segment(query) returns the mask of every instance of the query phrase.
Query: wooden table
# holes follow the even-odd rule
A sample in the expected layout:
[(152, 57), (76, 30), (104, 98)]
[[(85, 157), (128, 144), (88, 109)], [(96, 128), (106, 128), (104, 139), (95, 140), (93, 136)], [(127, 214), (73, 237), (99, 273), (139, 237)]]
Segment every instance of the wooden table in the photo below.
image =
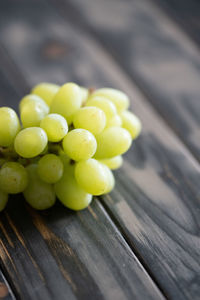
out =
[(21, 97), (28, 92), (33, 85), (41, 81), (50, 81), (61, 84), (68, 81), (74, 81), (85, 86), (94, 87), (110, 86), (124, 90), (131, 98), (132, 110), (139, 115), (143, 123), (143, 133), (125, 157), (124, 167), (116, 172), (116, 187), (112, 193), (104, 197), (95, 198), (91, 206), (82, 212), (75, 213), (58, 204), (53, 209), (43, 212), (36, 212), (26, 204), (21, 196), (11, 197), (8, 207), (0, 216), (0, 255), (1, 259), (0, 290), (0, 297), (4, 299), (68, 299), (112, 299), (176, 299), (200, 299), (200, 105), (200, 55), (199, 50), (200, 38), (200, 2), (196, 0), (101, 0), (0, 0), (0, 104), (16, 108)]

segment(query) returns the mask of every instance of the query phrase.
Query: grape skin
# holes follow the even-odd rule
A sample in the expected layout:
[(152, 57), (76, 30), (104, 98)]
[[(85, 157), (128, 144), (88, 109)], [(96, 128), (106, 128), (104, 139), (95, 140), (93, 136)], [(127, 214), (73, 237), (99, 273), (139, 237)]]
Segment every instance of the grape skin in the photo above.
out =
[(104, 159), (98, 160), (102, 163), (108, 166), (111, 170), (115, 170), (119, 168), (120, 168), (123, 163), (123, 159), (121, 155), (117, 156), (116, 156), (109, 159)]
[(68, 126), (67, 122), (64, 117), (58, 114), (54, 114), (52, 113), (43, 118), (43, 119), (40, 124), (40, 127), (44, 129), (47, 134), (49, 142), (58, 142), (62, 140), (64, 138), (68, 131)]
[(37, 95), (29, 94), (25, 96), (21, 99), (19, 106), (19, 110), (21, 115), (21, 112), (24, 106), (28, 104), (30, 104), (30, 105), (34, 103), (35, 105), (36, 103), (44, 110), (45, 114), (48, 114), (49, 112), (49, 108), (48, 106), (42, 98)]
[(100, 195), (105, 193), (108, 187), (108, 177), (103, 164), (94, 159), (89, 159), (86, 161), (82, 161), (77, 163), (75, 169), (75, 177), (78, 183), (86, 192), (91, 194), (94, 195)]
[(53, 184), (60, 180), (63, 174), (63, 164), (60, 158), (54, 154), (46, 154), (39, 160), (38, 165), (38, 169), (37, 169), (40, 179), (44, 181), (45, 182)]
[(73, 210), (80, 210), (84, 209), (91, 203), (92, 199), (92, 195), (84, 191), (78, 184), (75, 179), (74, 174), (74, 166), (67, 165), (69, 166), (65, 166), (64, 174), (60, 181), (59, 182), (55, 184), (55, 189), (56, 195), (63, 205)]
[(37, 164), (30, 164), (26, 169), (28, 173), (28, 175), (29, 181), (27, 186), (23, 193), (26, 200), (32, 207), (38, 210), (43, 210), (52, 207), (55, 203), (56, 200), (56, 196), (52, 185), (45, 182), (40, 179), (37, 172)]
[(130, 100), (129, 99), (127, 95), (121, 91), (115, 89), (109, 88), (102, 88), (97, 90), (92, 94), (92, 98), (94, 96), (100, 96), (104, 97), (108, 99), (115, 104), (115, 105), (117, 109), (118, 113), (120, 113), (125, 110), (128, 109)]
[(111, 119), (117, 115), (117, 113), (116, 106), (110, 101), (104, 97), (96, 96), (92, 96), (94, 97), (90, 97), (86, 104), (86, 106), (94, 106), (99, 108), (102, 109), (105, 114), (107, 121), (107, 123)]
[(81, 106), (82, 102), (82, 97), (81, 90), (79, 86), (73, 83), (67, 83), (62, 86), (58, 91), (54, 97), (50, 106), (50, 112), (53, 113), (57, 113), (61, 115), (68, 120)]
[(45, 132), (42, 128), (36, 127), (30, 127), (32, 128), (27, 128), (20, 131), (16, 137), (14, 143), (15, 151), (21, 156), (25, 158), (31, 158), (36, 156), (40, 154), (45, 148), (48, 140)]
[(139, 135), (141, 131), (142, 127), (141, 122), (138, 117), (134, 114), (128, 111), (123, 111), (121, 115), (122, 123), (122, 127), (129, 131), (132, 137), (132, 139), (136, 139)]
[(7, 162), (1, 167), (0, 172), (0, 189), (6, 193), (15, 194), (22, 192), (23, 192), (26, 187), (28, 183), (28, 177), (26, 169), (20, 164), (16, 162)]
[(119, 127), (109, 127), (111, 128), (106, 128), (101, 134), (96, 137), (97, 141), (97, 150), (95, 154), (95, 158), (102, 159), (107, 158), (111, 158), (114, 156), (120, 155), (127, 151), (130, 147), (132, 142), (132, 139), (130, 134), (126, 129)]
[(20, 130), (20, 123), (17, 115), (14, 110), (8, 107), (1, 107), (0, 110), (0, 146), (6, 147), (11, 146), (14, 141), (15, 137)]
[(36, 127), (40, 125), (41, 120), (46, 116), (47, 112), (47, 111), (43, 105), (36, 101), (31, 101), (29, 104), (28, 102), (23, 105), (20, 116), (22, 124), (24, 128), (32, 127)]
[(120, 127), (122, 124), (122, 120), (120, 116), (118, 115), (116, 115), (108, 121), (106, 125), (106, 128), (111, 127), (116, 127), (114, 126)]
[(105, 191), (104, 190), (104, 194), (106, 194), (110, 192), (112, 192), (110, 191), (114, 188), (115, 182), (114, 176), (111, 170), (104, 164), (103, 165), (104, 169), (106, 173), (107, 179), (107, 187)]
[(31, 93), (39, 96), (46, 102), (48, 106), (50, 106), (53, 99), (55, 95), (58, 91), (60, 87), (60, 86), (55, 84), (49, 83), (41, 83), (37, 85), (32, 89)]
[(77, 111), (77, 112), (74, 117), (73, 122), (75, 128), (82, 128), (87, 130), (96, 135), (102, 132), (105, 127), (106, 123), (106, 117), (103, 111), (97, 107), (84, 107)]
[(97, 143), (95, 138), (93, 134), (87, 130), (83, 129), (75, 129), (71, 131), (70, 131), (63, 140), (63, 148), (65, 153), (72, 159), (76, 161), (86, 160), (90, 158), (95, 154), (97, 147)]

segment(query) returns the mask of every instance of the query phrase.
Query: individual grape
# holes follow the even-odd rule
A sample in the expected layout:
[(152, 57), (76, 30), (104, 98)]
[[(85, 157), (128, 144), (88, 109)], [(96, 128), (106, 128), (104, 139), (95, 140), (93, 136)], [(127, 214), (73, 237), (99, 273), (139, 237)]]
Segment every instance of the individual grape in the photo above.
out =
[(48, 106), (50, 106), (53, 99), (55, 95), (58, 91), (60, 87), (59, 85), (54, 84), (44, 82), (46, 83), (41, 83), (37, 85), (32, 89), (31, 94), (34, 94), (39, 96), (46, 102)]
[(142, 127), (140, 119), (134, 114), (132, 112), (128, 111), (123, 111), (121, 115), (122, 123), (122, 127), (129, 131), (132, 137), (132, 139), (136, 139), (139, 135), (141, 131)]
[(89, 98), (89, 99), (86, 104), (86, 106), (94, 106), (100, 108), (105, 114), (107, 121), (107, 123), (114, 117), (118, 114), (117, 113), (116, 107), (112, 102), (107, 99), (103, 97), (97, 96), (96, 96)]
[(53, 206), (56, 200), (56, 196), (54, 190), (53, 185), (47, 183), (41, 180), (38, 175), (37, 170), (37, 164), (31, 164), (26, 168), (28, 173), (29, 182), (27, 186), (27, 187), (23, 193), (26, 200), (32, 207), (38, 210), (43, 210), (49, 208)]
[(45, 148), (48, 140), (45, 132), (42, 128), (36, 127), (30, 127), (32, 128), (27, 128), (20, 131), (17, 135), (14, 142), (15, 151), (21, 156), (25, 158), (31, 158), (36, 156), (40, 154)]
[(53, 113), (57, 113), (61, 115), (68, 120), (81, 106), (82, 100), (82, 96), (80, 87), (74, 83), (67, 83), (62, 86), (56, 94), (53, 99), (50, 108), (50, 112)]
[(60, 150), (59, 153), (58, 153), (61, 160), (64, 166), (69, 165), (69, 164), (71, 160), (69, 156), (65, 154), (63, 150)]
[(112, 172), (107, 166), (103, 164), (103, 166), (105, 170), (107, 178), (107, 187), (104, 193), (105, 194), (106, 194), (112, 191), (115, 185), (115, 179)]
[(48, 137), (48, 140), (51, 142), (58, 142), (62, 140), (67, 133), (68, 131), (68, 125), (66, 119), (62, 116), (58, 114), (54, 114), (52, 113), (43, 118), (43, 119), (40, 124), (40, 127), (44, 129)]
[(37, 101), (30, 101), (26, 103), (25, 103), (22, 108), (21, 111), (20, 116), (22, 124), (24, 128), (33, 127), (39, 126), (41, 121), (47, 114), (47, 112), (46, 107)]
[(76, 161), (86, 160), (90, 158), (95, 154), (97, 147), (97, 143), (95, 138), (93, 134), (87, 130), (83, 129), (74, 129), (67, 134), (63, 140), (63, 148), (65, 153), (72, 159)]
[(49, 107), (42, 98), (37, 95), (29, 94), (25, 96), (21, 99), (19, 106), (19, 110), (21, 114), (22, 109), (25, 105), (35, 103), (35, 104), (37, 103), (40, 108), (41, 109), (46, 113), (44, 114), (48, 114), (49, 112)]
[(114, 156), (120, 155), (124, 153), (130, 148), (132, 141), (131, 135), (130, 134), (126, 129), (119, 127), (111, 127), (107, 128), (100, 134), (96, 137), (97, 143), (97, 150), (95, 154), (95, 158), (100, 159), (108, 158), (112, 158)]
[(37, 169), (40, 179), (48, 183), (55, 183), (60, 180), (63, 174), (63, 164), (60, 158), (54, 154), (47, 154), (41, 158), (38, 163), (38, 169)]
[(1, 190), (0, 191), (0, 212), (3, 211), (3, 210), (5, 207), (8, 201), (8, 194), (4, 192)]
[(12, 194), (16, 194), (22, 192), (26, 187), (28, 183), (28, 178), (26, 169), (20, 164), (16, 162), (7, 162), (1, 167), (0, 172), (0, 189), (6, 193)]
[(20, 129), (20, 123), (17, 115), (14, 110), (8, 107), (1, 107), (0, 110), (0, 146), (5, 147), (11, 146), (14, 141), (15, 137), (19, 131)]
[(74, 166), (69, 165), (65, 167), (63, 176), (60, 181), (55, 184), (55, 191), (58, 198), (63, 204), (64, 205), (69, 208), (76, 211), (84, 209), (91, 203), (92, 199), (92, 195), (84, 191), (78, 184), (75, 179), (74, 174)]
[(96, 135), (102, 132), (105, 127), (106, 123), (106, 117), (103, 111), (100, 109), (96, 107), (84, 107), (80, 109), (79, 109), (75, 115), (73, 121), (74, 127), (77, 128), (82, 128), (88, 130), (94, 134), (95, 135)]
[(108, 121), (106, 125), (106, 128), (111, 127), (116, 127), (114, 126), (120, 127), (122, 125), (122, 121), (120, 116), (118, 115), (116, 115)]
[(128, 96), (124, 93), (118, 90), (110, 88), (102, 88), (97, 90), (92, 93), (92, 97), (95, 96), (100, 96), (104, 97), (108, 99), (114, 103), (117, 109), (118, 113), (122, 112), (123, 111), (129, 107), (129, 101), (130, 103)]
[(87, 159), (89, 160), (79, 162), (76, 164), (75, 171), (75, 177), (79, 185), (88, 193), (94, 195), (99, 195), (104, 194), (108, 187), (108, 182), (107, 173), (105, 170), (104, 165), (99, 162), (95, 159)]
[(123, 163), (123, 159), (121, 155), (120, 155), (113, 157), (109, 159), (104, 159), (98, 160), (102, 163), (108, 166), (111, 170), (115, 170), (121, 167), (122, 163)]
[(82, 96), (82, 104), (86, 103), (86, 102), (88, 98), (89, 93), (88, 89), (84, 87), (80, 87)]

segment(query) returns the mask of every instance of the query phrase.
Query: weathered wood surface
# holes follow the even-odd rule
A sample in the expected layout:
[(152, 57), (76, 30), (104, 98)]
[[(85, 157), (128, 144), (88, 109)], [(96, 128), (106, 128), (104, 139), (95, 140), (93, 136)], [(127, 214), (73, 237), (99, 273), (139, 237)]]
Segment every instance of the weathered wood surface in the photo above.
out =
[(0, 253), (2, 262), (16, 291), (17, 296), (21, 299), (86, 299), (94, 297), (97, 299), (142, 299), (162, 299), (161, 295), (116, 228), (98, 201), (94, 200), (92, 207), (80, 213), (74, 213), (64, 208), (59, 204), (54, 208), (43, 213), (39, 213), (24, 204), (24, 200), (20, 197), (13, 197), (9, 203), (9, 206), (5, 213), (1, 214), (0, 228), (1, 226)]
[(11, 290), (10, 287), (7, 282), (2, 272), (0, 270), (0, 299), (5, 300), (14, 300), (16, 299)]
[(191, 150), (198, 160), (200, 160), (200, 133), (199, 129), (200, 125), (200, 102), (199, 98), (200, 90), (200, 57), (199, 52), (188, 38), (156, 7), (152, 1), (148, 0), (138, 0), (120, 1), (112, 0), (108, 1), (88, 0), (84, 1), (80, 0), (62, 0), (53, 2), (61, 4), (61, 11), (67, 13), (67, 18), (72, 18), (82, 25), (86, 24), (86, 28), (92, 33), (94, 37), (99, 39), (101, 43), (124, 69), (127, 74), (134, 80), (165, 120), (176, 132)]
[[(80, 299), (86, 299), (95, 295), (95, 299), (114, 299), (112, 293), (120, 299), (128, 298), (133, 299), (158, 298), (162, 297), (129, 248), (136, 253), (140, 261), (166, 296), (172, 299), (199, 299), (200, 273), (199, 233), (200, 167), (189, 152), (151, 107), (141, 93), (118, 65), (113, 62), (111, 56), (101, 48), (93, 37), (77, 24), (77, 19), (69, 18), (71, 23), (67, 22), (69, 10), (64, 12), (66, 21), (58, 14), (57, 2), (52, 6), (43, 1), (4, 1), (0, 14), (0, 35), (3, 46), (12, 62), (8, 69), (4, 68), (3, 76), (12, 76), (12, 89), (21, 95), (22, 89), (17, 81), (25, 79), (29, 86), (45, 80), (61, 83), (69, 80), (90, 86), (114, 86), (125, 90), (133, 98), (132, 106), (143, 122), (143, 134), (126, 157), (123, 169), (116, 173), (117, 183), (115, 191), (101, 200), (110, 217), (96, 199), (89, 210), (76, 214), (64, 209), (59, 205), (45, 214), (40, 214), (26, 208), (21, 199), (11, 202), (1, 221), (5, 229), (2, 239), (4, 244), (1, 248), (4, 266), (19, 295), (23, 296), (54, 299), (58, 295), (63, 299), (76, 297)], [(126, 239), (128, 245), (112, 223), (110, 216)], [(8, 75), (15, 71), (19, 76)], [(78, 275), (81, 266), (84, 270)], [(4, 98), (1, 90), (0, 99)], [(31, 279), (23, 282), (22, 278)], [(9, 242), (14, 243), (13, 249)]]
[(186, 31), (190, 38), (191, 38), (195, 41), (198, 46), (200, 45), (200, 15), (199, 17), (200, 11), (200, 1), (198, 0), (153, 0), (157, 4), (166, 12), (179, 24), (181, 29), (185, 31)]

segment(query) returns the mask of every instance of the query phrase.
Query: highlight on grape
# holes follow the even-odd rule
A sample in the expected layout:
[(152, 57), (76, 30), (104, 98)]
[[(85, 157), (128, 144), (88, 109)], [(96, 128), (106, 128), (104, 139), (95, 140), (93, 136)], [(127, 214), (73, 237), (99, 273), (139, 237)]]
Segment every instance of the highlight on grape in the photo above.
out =
[(118, 169), (123, 163), (122, 155), (131, 147), (132, 141), (138, 137), (141, 131), (141, 123), (138, 117), (128, 110), (130, 101), (127, 95), (121, 91), (110, 88), (103, 88), (95, 90), (85, 88), (70, 82), (60, 86), (50, 83), (41, 83), (35, 86), (30, 93), (19, 102), (19, 109), (20, 119), (13, 109), (6, 107), (0, 107), (0, 212), (6, 207), (9, 194), (23, 193), (25, 199), (34, 209), (43, 210), (49, 208), (54, 205), (56, 198), (66, 207), (76, 211), (84, 209), (91, 203), (93, 195), (102, 195), (108, 193), (114, 188), (115, 182), (112, 170)]

